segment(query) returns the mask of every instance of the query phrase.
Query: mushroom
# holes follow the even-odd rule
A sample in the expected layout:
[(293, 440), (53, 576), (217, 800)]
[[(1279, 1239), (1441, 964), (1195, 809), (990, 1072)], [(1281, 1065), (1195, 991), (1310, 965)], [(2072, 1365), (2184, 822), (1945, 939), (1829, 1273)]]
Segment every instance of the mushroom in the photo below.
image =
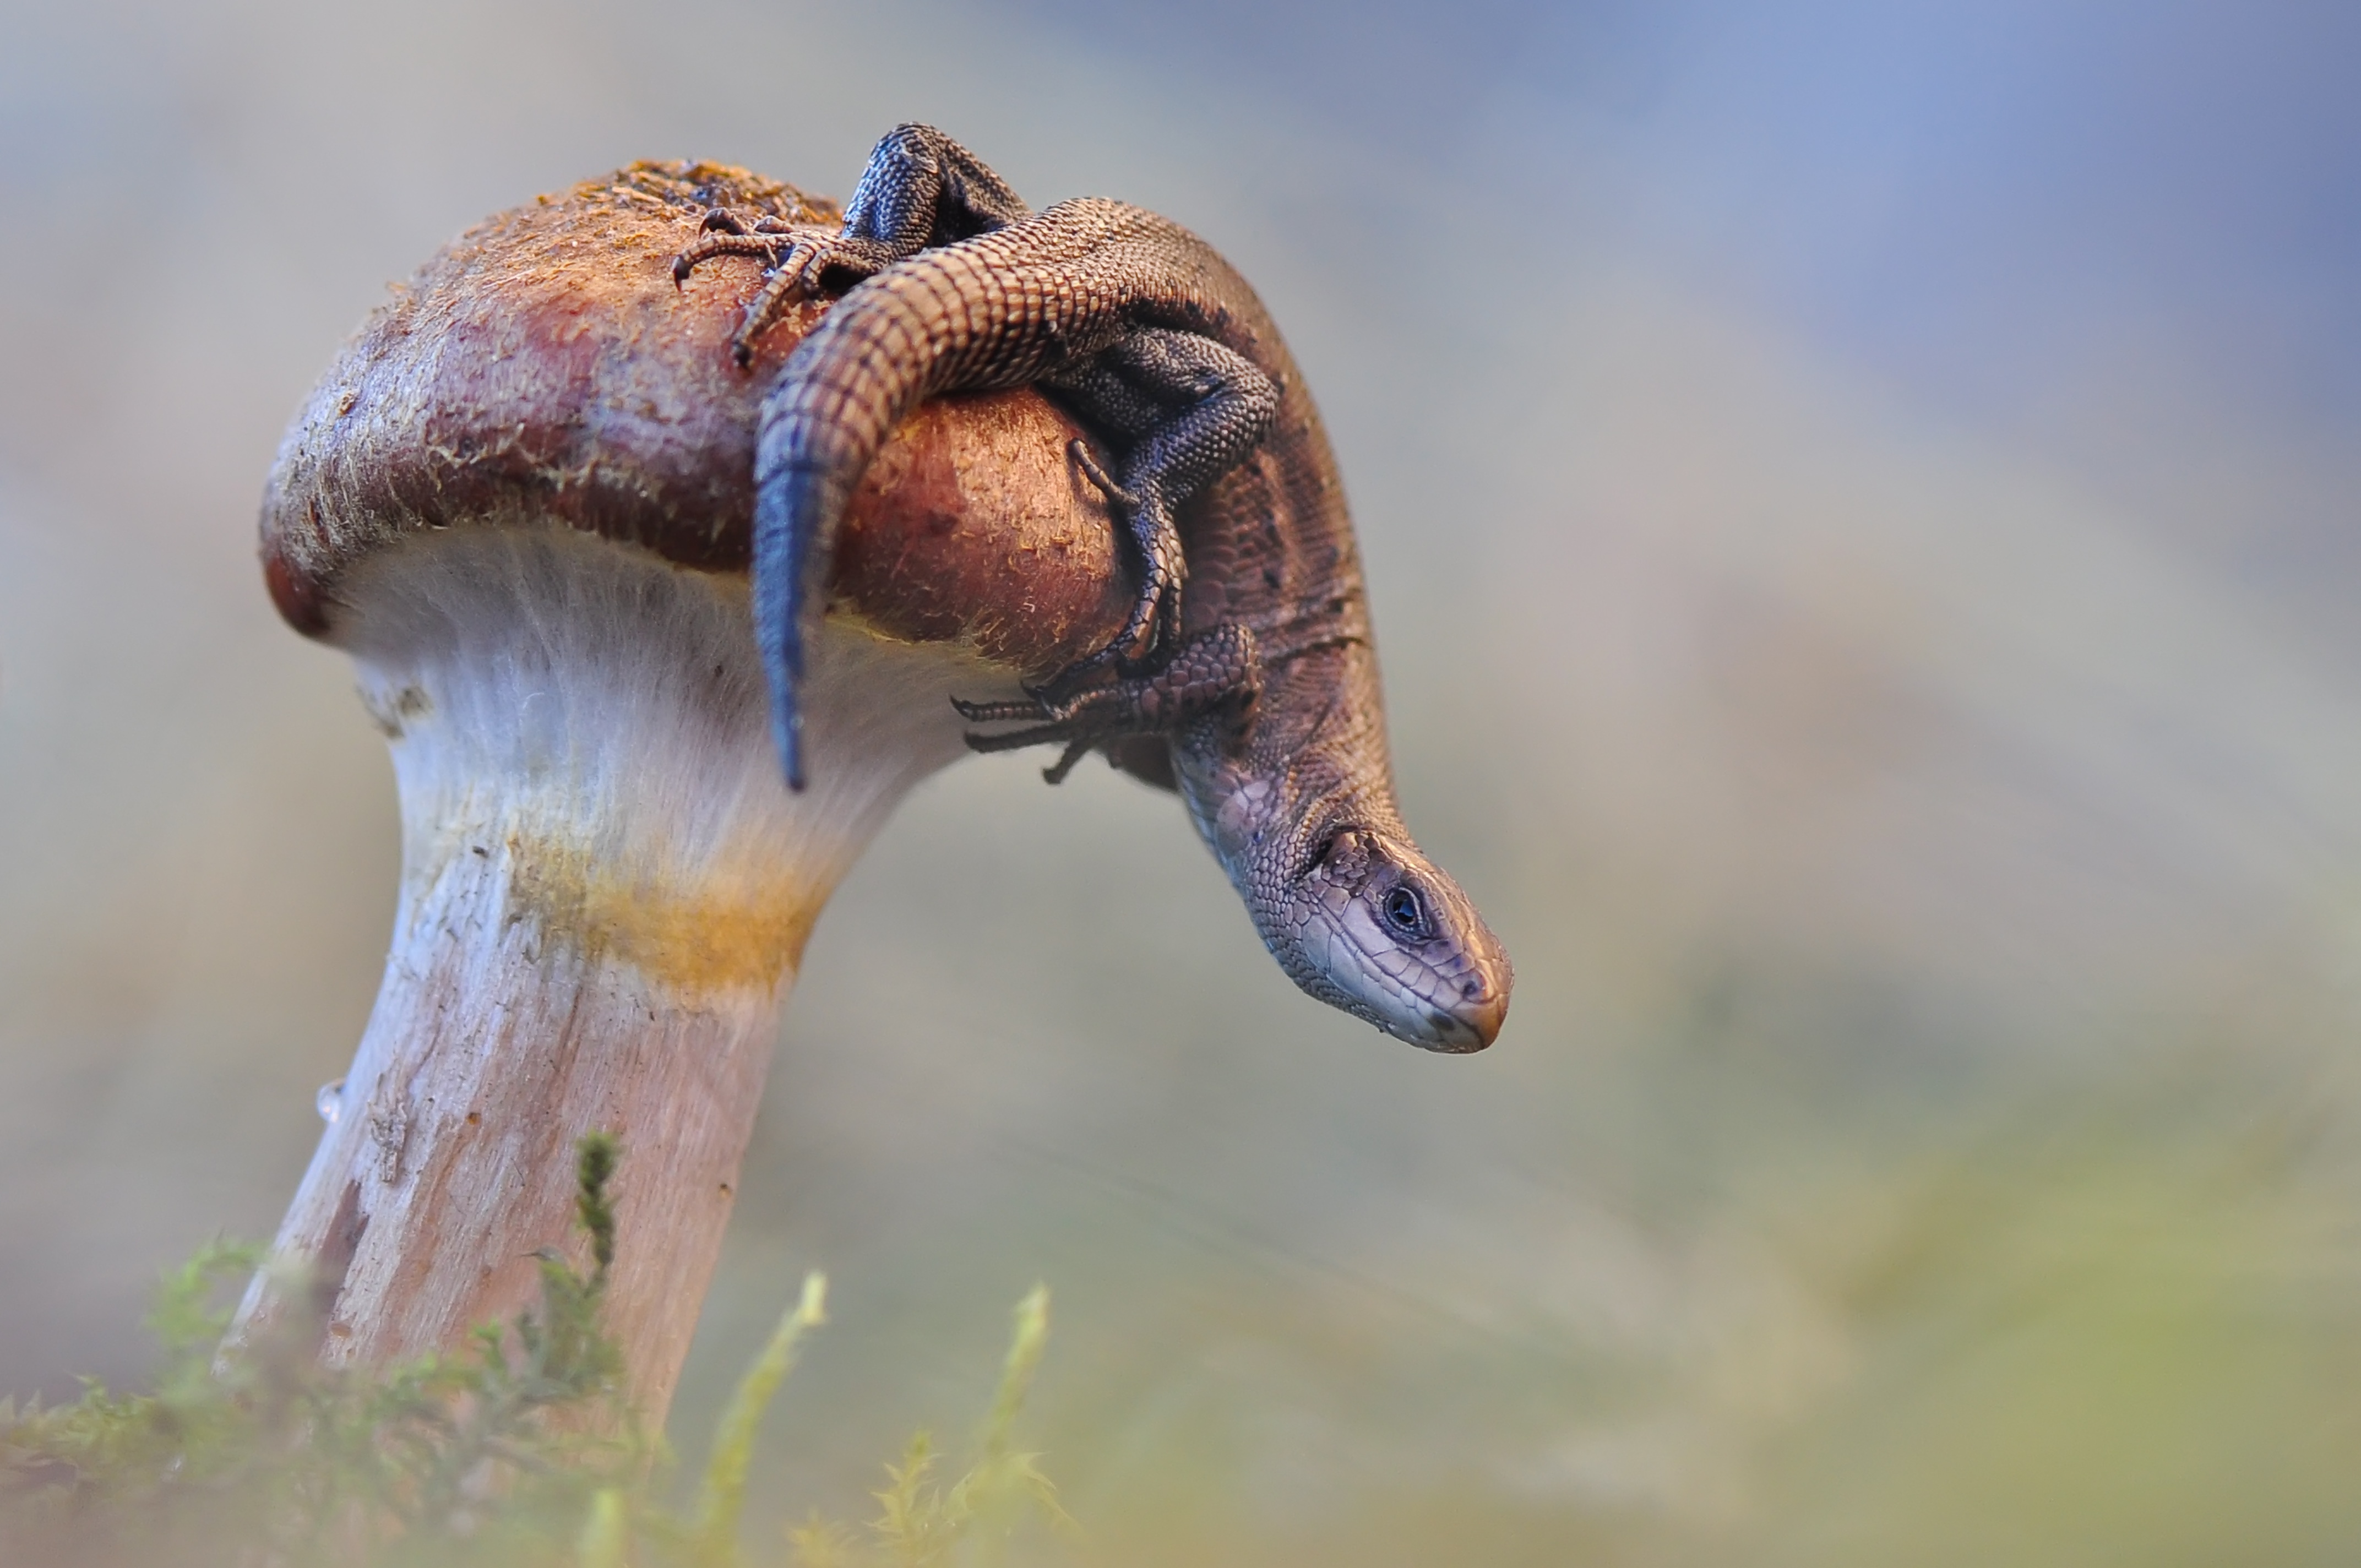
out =
[[(618, 1190), (623, 1241), (606, 1303), (642, 1415), (661, 1421), (713, 1269), (786, 993), (820, 906), (905, 791), (967, 750), (949, 696), (1009, 696), (1111, 638), (1127, 607), (1104, 500), (1069, 467), (1074, 424), (1032, 391), (935, 401), (906, 422), (863, 483), (835, 554), (831, 607), (806, 687), (814, 785), (791, 795), (773, 752), (746, 589), (754, 428), (760, 389), (824, 307), (802, 304), (759, 338), (751, 370), (733, 364), (730, 338), (761, 278), (754, 263), (707, 268), (677, 291), (669, 266), (716, 206), (812, 223), (838, 217), (830, 204), (733, 168), (647, 162), (496, 217), (457, 239), (362, 326), (286, 435), (262, 507), (262, 563), (275, 604), (295, 628), (353, 656), (365, 705), (390, 743), (401, 805), (402, 883), (383, 983), (348, 1076), (321, 1096), (329, 1124), (277, 1239), (281, 1255), (310, 1260), (326, 1361), (373, 1364), (459, 1343), (471, 1325), (519, 1310), (536, 1291), (535, 1252), (570, 1235), (573, 1139), (593, 1126), (615, 1131), (628, 1152)], [(248, 1335), (290, 1307), (282, 1274), (257, 1281), (240, 1320)]]

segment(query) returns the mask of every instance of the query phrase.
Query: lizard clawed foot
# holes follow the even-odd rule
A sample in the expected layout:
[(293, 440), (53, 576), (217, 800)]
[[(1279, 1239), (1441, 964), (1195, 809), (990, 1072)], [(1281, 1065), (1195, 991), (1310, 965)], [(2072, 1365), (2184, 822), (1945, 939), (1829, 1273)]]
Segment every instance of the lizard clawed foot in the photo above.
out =
[(819, 299), (824, 277), (829, 273), (852, 273), (857, 280), (873, 274), (895, 259), (885, 247), (823, 225), (796, 225), (765, 215), (752, 222), (726, 209), (716, 209), (707, 215), (700, 238), (675, 258), (672, 269), (676, 287), (683, 284), (699, 264), (720, 256), (750, 257), (763, 262), (765, 282), (748, 305), (730, 345), (733, 358), (741, 368), (752, 364), (754, 340), (777, 319), (793, 295)]
[(708, 214), (701, 226), (700, 238), (675, 258), (671, 270), (676, 286), (684, 284), (698, 264), (719, 256), (748, 256), (761, 260), (767, 270), (776, 267), (794, 232), (794, 226), (766, 214), (750, 219), (728, 209), (717, 208)]
[(1124, 677), (1058, 701), (1046, 690), (1032, 691), (1027, 702), (970, 703), (953, 697), (953, 707), (972, 723), (992, 723), (1047, 719), (1027, 729), (997, 735), (967, 734), (967, 745), (979, 752), (996, 752), (1048, 743), (1062, 743), (1067, 749), (1043, 776), (1051, 784), (1060, 783), (1085, 753), (1110, 740), (1132, 734), (1174, 735), (1202, 722), (1219, 722), (1235, 735), (1245, 732), (1261, 693), (1261, 672), (1253, 631), (1243, 624), (1228, 623), (1205, 631), (1178, 650), (1162, 669), (1150, 675)]

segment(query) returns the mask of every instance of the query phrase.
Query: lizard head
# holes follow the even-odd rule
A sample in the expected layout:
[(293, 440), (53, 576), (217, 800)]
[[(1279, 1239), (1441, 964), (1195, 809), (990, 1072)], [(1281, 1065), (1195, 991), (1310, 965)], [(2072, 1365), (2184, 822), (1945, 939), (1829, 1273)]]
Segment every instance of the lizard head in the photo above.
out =
[(1456, 1054), (1482, 1050), (1497, 1036), (1507, 1010), (1513, 976), (1507, 954), (1459, 887), (1403, 836), (1365, 826), (1343, 826), (1319, 840), (1295, 874), (1294, 896), (1283, 902), (1292, 916), (1271, 946), (1301, 988), (1398, 1037), (1428, 1049)]

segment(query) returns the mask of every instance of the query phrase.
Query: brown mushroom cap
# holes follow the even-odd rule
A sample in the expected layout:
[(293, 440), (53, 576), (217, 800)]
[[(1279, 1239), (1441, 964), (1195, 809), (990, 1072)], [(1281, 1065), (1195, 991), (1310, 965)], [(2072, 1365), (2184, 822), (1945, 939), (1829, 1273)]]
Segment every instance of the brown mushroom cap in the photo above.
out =
[[(344, 576), (355, 564), (411, 532), (476, 526), (563, 526), (646, 549), (685, 568), (742, 575), (749, 562), (756, 420), (763, 389), (826, 305), (800, 303), (760, 338), (752, 367), (738, 367), (729, 345), (762, 275), (753, 259), (710, 260), (676, 288), (670, 267), (716, 206), (815, 224), (839, 221), (836, 204), (732, 167), (645, 161), (478, 224), (434, 258), (349, 340), (284, 440), (266, 490), (261, 523), (265, 578), (281, 615), (306, 635), (336, 640)], [(941, 399), (920, 407), (881, 454), (851, 503), (832, 564), (831, 604), (891, 636), (918, 641), (970, 641), (985, 657), (1040, 677), (1104, 642), (1122, 622), (1126, 603), (1104, 501), (1072, 471), (1066, 446), (1082, 431), (1035, 391)]]

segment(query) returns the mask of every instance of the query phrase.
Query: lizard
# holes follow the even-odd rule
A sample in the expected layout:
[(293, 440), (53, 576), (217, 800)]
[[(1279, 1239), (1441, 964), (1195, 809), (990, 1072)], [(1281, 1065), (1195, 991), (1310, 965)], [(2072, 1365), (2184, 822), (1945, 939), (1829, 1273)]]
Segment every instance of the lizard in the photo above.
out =
[(788, 782), (801, 786), (796, 687), (835, 528), (862, 472), (903, 414), (935, 392), (1039, 385), (1122, 449), (1119, 480), (1074, 444), (1072, 458), (1124, 520), (1142, 576), (1129, 621), (1110, 645), (1012, 703), (954, 703), (972, 724), (1028, 723), (1016, 733), (970, 734), (980, 751), (1062, 742), (1053, 784), (1094, 747), (1139, 777), (1176, 789), (1274, 958), (1302, 991), (1411, 1043), (1447, 1053), (1481, 1050), (1498, 1035), (1513, 981), (1509, 957), (1464, 892), (1412, 840), (1395, 799), (1366, 592), (1340, 475), (1312, 400), (1270, 317), (1247, 282), (1195, 234), (1146, 209), (1102, 198), (1070, 200), (1035, 213), (971, 152), (931, 126), (903, 125), (879, 141), (838, 229), (745, 220), (718, 209), (674, 267), (676, 280), (716, 255), (755, 256), (769, 272), (736, 338), (740, 355), (792, 296), (844, 291), (789, 356), (763, 401), (756, 457), (755, 610)]

